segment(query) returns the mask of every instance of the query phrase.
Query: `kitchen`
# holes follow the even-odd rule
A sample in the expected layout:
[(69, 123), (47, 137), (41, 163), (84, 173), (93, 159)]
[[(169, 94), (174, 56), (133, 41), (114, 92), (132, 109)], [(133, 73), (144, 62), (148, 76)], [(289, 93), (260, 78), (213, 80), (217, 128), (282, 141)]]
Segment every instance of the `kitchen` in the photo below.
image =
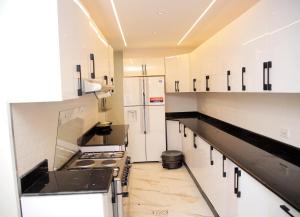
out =
[[(123, 215), (118, 213), (118, 205), (129, 208), (128, 216), (280, 216), (300, 216), (299, 124), (300, 114), (298, 59), (300, 52), (298, 40), (300, 33), (300, 5), (298, 0), (257, 0), (151, 1), (89, 0), (45, 1), (12, 1), (5, 0), (0, 2), (0, 22), (1, 26), (0, 53), (3, 76), (0, 87), (1, 128), (1, 170), (5, 178), (1, 178), (0, 216), (35, 216), (28, 211), (41, 212), (48, 216), (88, 215), (94, 216), (113, 216)], [(48, 177), (45, 182), (51, 183), (53, 175), (61, 178), (61, 184), (72, 185), (68, 175), (75, 175), (80, 179), (85, 176), (96, 176), (107, 173), (112, 174), (101, 177), (113, 187), (99, 185), (106, 182), (94, 182), (96, 189), (73, 189), (69, 195), (55, 187), (54, 198), (47, 192), (23, 192), (22, 183), (28, 184), (28, 174), (38, 168), (44, 177)], [(112, 166), (108, 168), (81, 169), (71, 168), (73, 162), (80, 161), (81, 154), (88, 153), (111, 153), (124, 166)], [(184, 165), (177, 169), (163, 169), (161, 155), (164, 150), (177, 150), (184, 154)], [(94, 154), (93, 165), (109, 159), (99, 159), (99, 154)], [(121, 193), (111, 189), (118, 184), (122, 185)], [(85, 210), (79, 206), (86, 200), (90, 200)], [(44, 211), (51, 202), (53, 214)], [(117, 167), (125, 170), (112, 177)], [(85, 146), (90, 141), (98, 141), (93, 145)], [(119, 202), (113, 195), (129, 203)], [(28, 187), (34, 187), (30, 181)], [(72, 195), (72, 199), (63, 198)]]

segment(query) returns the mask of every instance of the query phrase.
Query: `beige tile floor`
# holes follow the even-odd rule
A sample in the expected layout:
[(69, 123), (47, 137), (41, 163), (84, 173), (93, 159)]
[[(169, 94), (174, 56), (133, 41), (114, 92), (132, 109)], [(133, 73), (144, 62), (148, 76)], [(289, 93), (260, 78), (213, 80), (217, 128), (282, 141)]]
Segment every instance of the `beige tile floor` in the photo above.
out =
[(179, 169), (171, 170), (163, 169), (160, 163), (145, 163), (141, 164), (133, 164), (130, 175), (130, 196), (128, 200), (127, 210), (128, 210), (126, 217), (151, 217), (155, 216), (166, 217), (212, 217), (213, 215), (205, 201), (199, 192), (195, 184), (189, 175), (185, 167)]

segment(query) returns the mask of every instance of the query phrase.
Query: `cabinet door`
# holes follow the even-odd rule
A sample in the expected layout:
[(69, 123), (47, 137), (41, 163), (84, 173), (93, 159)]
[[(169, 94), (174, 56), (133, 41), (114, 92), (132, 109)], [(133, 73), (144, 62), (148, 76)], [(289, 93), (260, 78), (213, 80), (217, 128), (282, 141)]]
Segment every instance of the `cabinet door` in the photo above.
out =
[(166, 76), (166, 92), (170, 93), (174, 93), (177, 92), (176, 83), (178, 79), (178, 74), (177, 70), (178, 68), (177, 63), (178, 65), (177, 57), (175, 56), (171, 56), (173, 57), (167, 57), (165, 58)]
[(170, 150), (177, 150), (182, 151), (181, 135), (180, 132), (181, 131), (180, 126), (180, 122), (178, 121), (174, 121), (168, 120), (166, 121), (167, 127), (167, 149)]
[(193, 142), (193, 133), (189, 128), (185, 127), (185, 130), (183, 126), (183, 141), (182, 145), (183, 149), (185, 156), (184, 154), (185, 161), (189, 168), (191, 168), (192, 164), (192, 160)]
[(124, 65), (124, 69), (123, 75), (126, 76), (143, 76), (144, 74), (144, 62), (142, 58), (125, 58), (123, 63)]
[(178, 88), (179, 92), (189, 92), (190, 90), (190, 84), (189, 79), (190, 75), (189, 64), (189, 55), (187, 54), (183, 54), (185, 55), (179, 55), (177, 58), (178, 64), (177, 64), (178, 82)]
[[(263, 92), (263, 62), (268, 60), (267, 56), (268, 54), (268, 20), (270, 19), (269, 12), (270, 3), (267, 1), (259, 1), (255, 6), (251, 8), (236, 21), (239, 22), (238, 28), (240, 28), (235, 30), (240, 32), (240, 29), (243, 29), (241, 36), (241, 51), (243, 55), (242, 61), (242, 65), (246, 68), (245, 78), (246, 92)], [(263, 20), (265, 22), (259, 22), (259, 20)], [(254, 16), (257, 19), (253, 19)]]
[(224, 170), (226, 173), (226, 186), (224, 190), (226, 193), (226, 198), (227, 202), (226, 203), (227, 207), (226, 214), (225, 216), (230, 217), (238, 217), (238, 198), (235, 193), (235, 183), (236, 177), (235, 172), (235, 168), (237, 168), (237, 166), (231, 161), (227, 158), (224, 162)]
[(203, 189), (205, 193), (207, 192), (205, 188), (207, 185), (206, 183), (210, 181), (207, 177), (208, 171), (210, 168), (210, 146), (203, 140), (199, 137), (196, 137), (196, 143), (197, 147), (195, 152), (198, 157), (195, 166), (196, 164), (196, 171), (194, 175), (202, 189)]
[(157, 75), (165, 75), (165, 65), (164, 58), (145, 58), (144, 60), (145, 70), (145, 74), (146, 76)]
[(240, 172), (241, 170), (241, 175), (239, 178), (239, 186), (240, 196), (238, 199), (238, 216), (249, 217), (255, 217), (268, 216), (268, 210), (269, 198), (268, 189), (266, 188), (247, 173), (239, 168)]
[(300, 217), (300, 213), (272, 192), (270, 190), (269, 193), (270, 201), (268, 209), (269, 211), (269, 217), (288, 217), (292, 216), (296, 217)]
[(270, 70), (270, 83), (272, 86), (272, 92), (300, 92), (300, 75), (299, 71), (300, 67), (300, 63), (299, 59), (300, 53), (300, 45), (299, 41), (300, 33), (300, 1), (296, 0), (281, 1), (279, 0), (268, 0), (271, 19), (270, 18), (269, 31), (270, 36), (269, 39), (270, 45), (269, 47), (270, 51), (268, 61), (272, 61), (272, 67)]
[(109, 83), (112, 85), (114, 85), (114, 52), (112, 47), (110, 46), (108, 46), (108, 50), (109, 64), (109, 78), (110, 76)]
[(190, 86), (189, 92), (200, 92), (200, 88), (201, 72), (201, 53), (200, 55), (201, 50), (199, 49), (197, 49), (195, 50), (189, 54), (190, 64), (190, 81), (189, 88)]

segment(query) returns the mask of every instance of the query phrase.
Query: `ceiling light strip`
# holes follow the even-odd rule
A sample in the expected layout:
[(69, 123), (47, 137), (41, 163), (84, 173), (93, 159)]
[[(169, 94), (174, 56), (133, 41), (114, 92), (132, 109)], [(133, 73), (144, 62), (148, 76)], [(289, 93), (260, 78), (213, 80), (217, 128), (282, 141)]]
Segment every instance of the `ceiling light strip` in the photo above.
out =
[(102, 37), (102, 33), (101, 32), (98, 28), (94, 21), (90, 15), (88, 11), (82, 4), (80, 0), (73, 0), (74, 4), (75, 2), (81, 10), (87, 17), (89, 21), (89, 24), (96, 34), (97, 36), (104, 45), (108, 46), (108, 44), (104, 37)]
[(119, 30), (121, 34), (125, 47), (127, 47), (127, 43), (122, 29), (120, 22), (119, 17), (117, 13), (115, 5), (113, 0), (110, 0), (113, 10), (115, 18), (117, 22)]
[(183, 41), (190, 33), (195, 27), (199, 22), (205, 15), (214, 4), (215, 4), (216, 0), (213, 0), (208, 6), (197, 19), (190, 28), (183, 36), (179, 41), (177, 44), (177, 46), (180, 45)]

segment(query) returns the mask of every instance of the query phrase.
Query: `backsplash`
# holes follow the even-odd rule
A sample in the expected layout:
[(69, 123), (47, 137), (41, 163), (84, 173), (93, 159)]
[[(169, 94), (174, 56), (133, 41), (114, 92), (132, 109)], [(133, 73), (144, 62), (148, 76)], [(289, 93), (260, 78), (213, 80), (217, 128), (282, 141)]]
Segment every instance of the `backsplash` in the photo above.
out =
[(199, 112), (251, 131), (300, 148), (300, 130), (299, 126), (300, 118), (300, 94), (296, 94), (258, 93), (200, 93), (198, 96), (198, 110)]
[(67, 146), (75, 151), (76, 149), (74, 143), (77, 138), (77, 135), (82, 133), (92, 127), (96, 122), (105, 120), (105, 113), (98, 113), (97, 101), (93, 95), (87, 95), (75, 100), (69, 100), (61, 102), (37, 103), (24, 103), (12, 104), (12, 113), (14, 140), (17, 164), (17, 170), (18, 176), (21, 176), (43, 160), (48, 159), (50, 170), (53, 169), (57, 139), (58, 137), (59, 146), (64, 147)]

